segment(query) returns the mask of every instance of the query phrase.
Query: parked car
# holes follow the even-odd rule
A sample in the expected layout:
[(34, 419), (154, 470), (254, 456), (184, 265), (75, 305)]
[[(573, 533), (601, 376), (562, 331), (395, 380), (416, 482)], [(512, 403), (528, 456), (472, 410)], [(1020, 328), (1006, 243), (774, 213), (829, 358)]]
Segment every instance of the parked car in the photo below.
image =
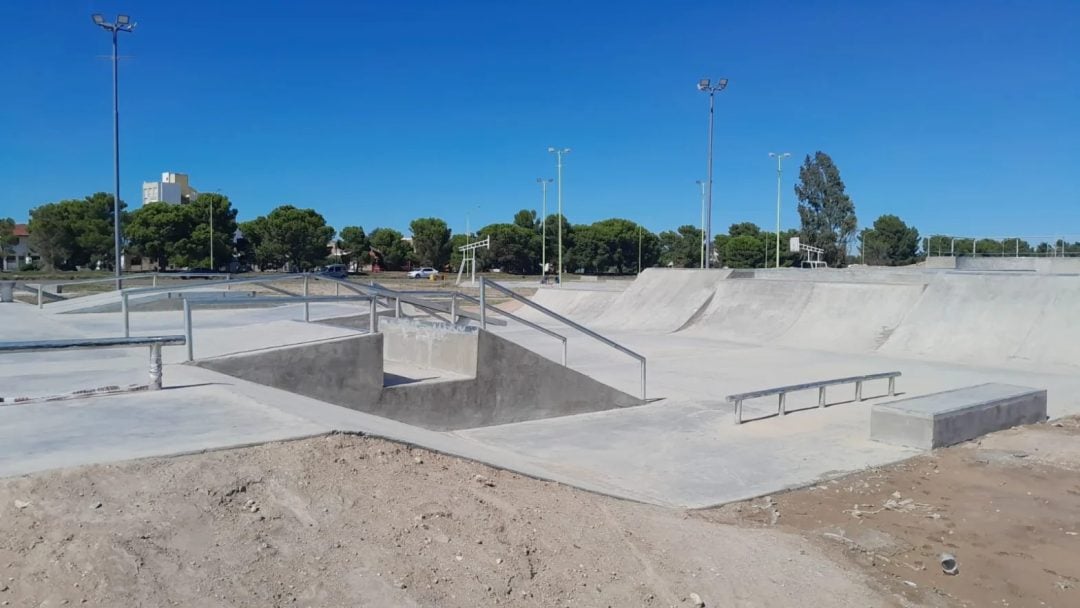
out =
[(409, 272), (407, 276), (414, 279), (423, 279), (439, 275), (438, 271), (433, 268), (428, 267), (424, 267)]
[(346, 266), (342, 264), (333, 264), (327, 266), (318, 273), (332, 278), (345, 279), (348, 277), (348, 272)]

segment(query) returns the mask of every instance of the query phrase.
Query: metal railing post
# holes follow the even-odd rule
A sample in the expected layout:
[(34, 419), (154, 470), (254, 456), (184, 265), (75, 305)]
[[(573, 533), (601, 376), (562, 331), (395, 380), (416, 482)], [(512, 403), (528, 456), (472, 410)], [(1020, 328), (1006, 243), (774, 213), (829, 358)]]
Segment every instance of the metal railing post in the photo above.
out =
[(162, 387), (162, 366), (161, 343), (154, 343), (150, 345), (149, 383), (148, 390), (160, 390)]
[(855, 402), (862, 402), (862, 381), (858, 380), (855, 384)]
[[(303, 297), (307, 298), (309, 294), (309, 287), (308, 276), (306, 273), (303, 278)], [(310, 306), (309, 302), (305, 301), (304, 304), (304, 322), (310, 322)]]
[(455, 325), (457, 324), (457, 292), (453, 292), (451, 298), (451, 306), (450, 311), (451, 319), (451, 323)]
[(374, 334), (378, 331), (377, 308), (377, 298), (373, 295), (370, 299), (369, 316), (369, 334)]
[(184, 333), (186, 345), (186, 361), (189, 362), (193, 361), (193, 339), (192, 314), (190, 301), (184, 297), (183, 302), (184, 328)]
[(786, 393), (780, 392), (778, 400), (778, 411), (780, 417), (786, 415)]
[(340, 283), (335, 282), (335, 296), (340, 296)]
[(895, 377), (890, 377), (888, 380), (888, 396), (895, 396)]
[(152, 287), (157, 287), (157, 275), (156, 273), (152, 275)]
[(395, 314), (395, 318), (400, 318), (402, 313), (401, 301), (400, 298), (395, 298), (394, 302)]
[(646, 395), (646, 360), (642, 359), (640, 363), (641, 371), (641, 399), (644, 404), (647, 400)]
[(565, 368), (567, 365), (567, 345), (568, 341), (564, 336), (562, 339), (562, 364)]
[(39, 283), (38, 286), (37, 300), (39, 310), (43, 308), (43, 296), (44, 284)]
[(822, 385), (819, 389), (819, 405), (818, 403), (819, 408), (824, 408), (826, 401), (826, 387)]
[(742, 423), (742, 407), (743, 401), (740, 399), (735, 402), (735, 424), (738, 425)]
[(486, 330), (486, 278), (481, 276), (479, 289), (480, 311), (480, 319), (481, 329)]
[(125, 338), (130, 337), (129, 314), (129, 308), (128, 293), (122, 293), (121, 301), (123, 321), (123, 335)]

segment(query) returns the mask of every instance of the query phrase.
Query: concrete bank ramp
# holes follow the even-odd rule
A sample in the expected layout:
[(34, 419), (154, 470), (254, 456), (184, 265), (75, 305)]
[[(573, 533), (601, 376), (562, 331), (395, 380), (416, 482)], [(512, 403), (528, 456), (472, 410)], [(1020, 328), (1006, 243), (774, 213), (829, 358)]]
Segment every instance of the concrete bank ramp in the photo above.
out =
[(641, 404), (639, 399), (550, 360), (494, 334), (477, 329), (393, 319), (381, 322), (381, 334), (358, 336), (197, 361), (198, 366), (342, 406), (434, 430), (456, 430), (606, 410)]
[(718, 269), (684, 269), (650, 268), (642, 272), (625, 291), (612, 301), (602, 315), (595, 318), (594, 327), (622, 330), (666, 333), (678, 330), (692, 319), (710, 302), (718, 285), (725, 280), (730, 271)]
[[(576, 322), (589, 325), (604, 315), (614, 302), (621, 296), (622, 292), (609, 290), (561, 289), (557, 287), (541, 287), (531, 299), (538, 304), (547, 308)], [(551, 318), (527, 307), (522, 307), (516, 312), (528, 320), (536, 322), (550, 322)]]

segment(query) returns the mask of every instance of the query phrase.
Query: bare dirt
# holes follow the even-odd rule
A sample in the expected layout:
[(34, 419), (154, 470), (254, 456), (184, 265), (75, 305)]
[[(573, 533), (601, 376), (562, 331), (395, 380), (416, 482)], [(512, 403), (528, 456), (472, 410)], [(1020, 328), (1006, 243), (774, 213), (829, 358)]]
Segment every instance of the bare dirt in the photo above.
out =
[[(837, 561), (871, 576), (875, 587), (917, 606), (1080, 607), (1080, 418), (1071, 418), (992, 434), (977, 441), (937, 451), (898, 464), (870, 470), (792, 492), (697, 513), (706, 521), (781, 530), (805, 536)], [(954, 575), (944, 574), (939, 558), (942, 553), (954, 554), (960, 571)]]
[(833, 607), (900, 606), (896, 598), (871, 586), (865, 576), (832, 562), (812, 543), (783, 530), (717, 524), (687, 512), (625, 502), (376, 439), (347, 435), (332, 436), (196, 455), (75, 468), (0, 481), (0, 605), (21, 606), (426, 606), (828, 606)]

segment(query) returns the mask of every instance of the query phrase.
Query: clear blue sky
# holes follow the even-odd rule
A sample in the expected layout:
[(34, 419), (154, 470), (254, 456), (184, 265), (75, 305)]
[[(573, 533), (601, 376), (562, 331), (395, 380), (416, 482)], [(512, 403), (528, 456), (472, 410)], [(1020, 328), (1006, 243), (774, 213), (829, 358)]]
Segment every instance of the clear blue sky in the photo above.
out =
[(699, 221), (698, 179), (705, 173), (707, 98), (694, 87), (700, 76), (729, 77), (731, 86), (718, 96), (714, 228), (721, 232), (734, 221), (774, 224), (775, 168), (768, 151), (792, 151), (784, 176), (784, 227), (798, 225), (792, 186), (802, 156), (823, 149), (836, 160), (863, 225), (884, 213), (895, 213), (924, 232), (1037, 235), (1080, 232), (1080, 4), (1077, 0), (830, 2), (488, 1), (484, 2), (260, 1), (6, 0), (0, 7), (6, 31), (0, 41), (0, 134), (0, 214), (21, 220), (38, 204), (112, 189), (110, 46), (107, 33), (93, 26), (89, 14), (131, 12), (139, 27), (121, 38), (122, 198), (139, 205), (142, 183), (166, 171), (185, 172), (200, 191), (223, 190), (247, 220), (283, 203), (316, 208), (334, 225), (391, 226), (405, 231), (412, 217), (442, 216), (459, 232), (471, 207), (475, 226), (510, 219), (516, 209), (541, 205), (537, 177), (556, 174), (547, 146), (571, 146), (564, 172), (565, 213), (575, 224), (621, 215), (657, 231)]

